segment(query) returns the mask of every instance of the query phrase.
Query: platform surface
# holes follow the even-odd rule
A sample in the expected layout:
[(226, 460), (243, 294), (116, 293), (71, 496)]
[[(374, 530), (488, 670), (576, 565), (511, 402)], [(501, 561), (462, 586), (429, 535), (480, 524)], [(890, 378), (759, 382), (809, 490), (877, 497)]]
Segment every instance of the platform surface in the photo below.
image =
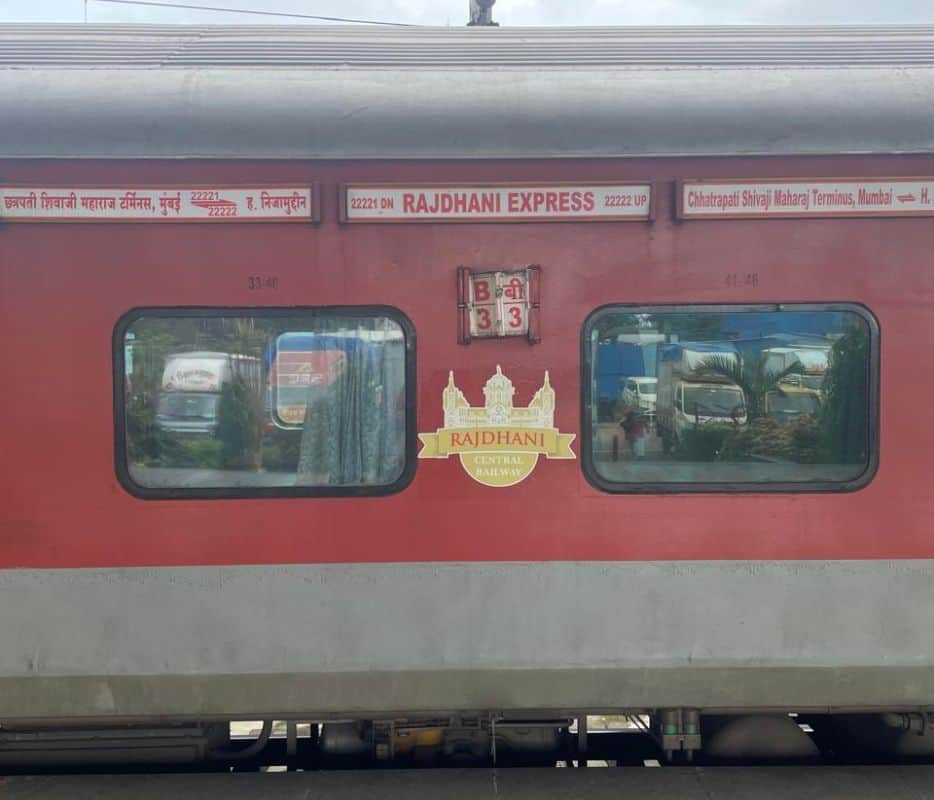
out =
[(859, 766), (855, 767), (659, 768), (460, 770), (379, 771), (176, 775), (62, 776), (16, 776), (0, 778), (0, 797), (4, 800), (160, 800), (214, 800), (442, 800), (540, 800), (551, 797), (566, 800), (619, 800), (620, 796), (638, 800), (746, 800), (858, 800), (897, 797), (901, 800), (934, 800), (934, 766)]

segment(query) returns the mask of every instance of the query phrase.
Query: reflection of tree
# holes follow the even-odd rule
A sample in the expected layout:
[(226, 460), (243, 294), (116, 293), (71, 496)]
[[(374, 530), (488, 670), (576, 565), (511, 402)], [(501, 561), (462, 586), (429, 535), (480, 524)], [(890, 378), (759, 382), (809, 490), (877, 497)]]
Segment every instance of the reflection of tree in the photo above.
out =
[(133, 371), (130, 377), (131, 388), (134, 395), (153, 398), (160, 388), (167, 355), (177, 348), (177, 338), (166, 331), (151, 330), (148, 326), (135, 333), (135, 338), (132, 342), (133, 362)]
[[(748, 386), (742, 383), (750, 409), (750, 424), (737, 429), (725, 439), (719, 456), (722, 460), (738, 461), (756, 457), (786, 460), (798, 463), (852, 464), (864, 463), (868, 456), (868, 373), (869, 341), (867, 329), (862, 324), (851, 327), (833, 346), (828, 370), (823, 383), (824, 398), (816, 415), (803, 414), (782, 424), (762, 415), (764, 398), (769, 391), (780, 390), (781, 373), (756, 379)], [(717, 369), (717, 374), (730, 374), (731, 379), (739, 383), (736, 365), (730, 361), (731, 370)], [(755, 369), (756, 373), (766, 373), (761, 362)], [(758, 411), (752, 411), (754, 402)]]
[(228, 324), (221, 346), (222, 351), (234, 354), (244, 354), (261, 355), (268, 342), (274, 338), (274, 320), (258, 320), (254, 318), (235, 318), (225, 320)]
[(810, 415), (804, 414), (784, 423), (780, 423), (767, 417), (760, 417), (733, 431), (724, 441), (720, 459), (726, 461), (746, 461), (752, 458), (776, 459), (790, 461), (797, 463), (814, 463), (820, 460), (818, 456), (818, 428), (816, 420)]
[(710, 312), (690, 313), (677, 313), (667, 312), (656, 314), (615, 313), (602, 318), (597, 329), (597, 340), (602, 341), (615, 341), (618, 336), (652, 332), (666, 335), (680, 341), (713, 341), (722, 340), (725, 336), (722, 327), (722, 315)]
[(151, 404), (147, 402), (144, 396), (136, 395), (127, 398), (125, 410), (126, 416), (126, 431), (127, 451), (129, 460), (134, 463), (141, 463), (150, 462), (159, 456), (161, 440), (160, 432), (155, 423), (155, 411)]
[(161, 383), (166, 356), (176, 347), (176, 338), (160, 327), (146, 325), (134, 330), (134, 337), (132, 341), (133, 371), (129, 378), (125, 409), (126, 438), (128, 458), (133, 463), (156, 463), (176, 450), (174, 443), (156, 424), (156, 400)]
[(832, 347), (830, 365), (823, 384), (824, 398), (820, 413), (821, 443), (825, 459), (831, 463), (862, 463), (868, 460), (868, 443), (869, 395), (868, 386), (869, 336), (865, 324), (858, 323), (852, 326)]
[(225, 468), (256, 468), (260, 451), (262, 415), (261, 403), (255, 392), (241, 378), (237, 378), (223, 385), (218, 406), (218, 422), (216, 437), (222, 444), (222, 459)]
[(720, 355), (713, 355), (704, 359), (699, 370), (701, 374), (722, 376), (739, 386), (745, 395), (747, 407), (747, 416), (751, 420), (764, 415), (765, 396), (771, 391), (781, 392), (780, 382), (789, 375), (803, 372), (803, 368), (799, 361), (782, 370), (776, 371), (767, 369), (766, 365), (768, 358), (766, 354), (761, 354), (757, 357), (738, 359)]
[(698, 342), (723, 340), (724, 336), (722, 314), (707, 312), (698, 313), (666, 313), (648, 316), (659, 333), (665, 334), (669, 337), (676, 336), (679, 341), (693, 341)]
[(600, 341), (615, 341), (619, 335), (637, 333), (645, 329), (639, 315), (631, 314), (614, 314), (601, 321), (597, 329), (597, 339)]

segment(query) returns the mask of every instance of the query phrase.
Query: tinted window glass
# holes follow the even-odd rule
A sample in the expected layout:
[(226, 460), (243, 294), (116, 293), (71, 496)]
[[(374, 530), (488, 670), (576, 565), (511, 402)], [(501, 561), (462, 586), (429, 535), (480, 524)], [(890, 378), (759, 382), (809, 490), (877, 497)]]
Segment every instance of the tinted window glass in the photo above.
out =
[[(873, 354), (877, 345), (874, 322), (868, 313), (856, 307), (793, 306), (777, 310), (749, 310), (741, 308), (608, 308), (594, 315), (585, 328), (590, 374), (585, 418), (589, 425), (589, 471), (602, 488), (625, 490), (627, 483), (634, 489), (655, 484), (738, 484), (819, 486), (854, 482), (867, 472), (872, 460)], [(656, 378), (654, 401), (633, 402), (631, 395), (614, 389), (638, 377)]]
[(161, 314), (155, 311), (138, 315), (125, 328), (122, 341), (124, 360), (123, 399), (126, 471), (133, 484), (144, 489), (193, 490), (271, 488), (386, 487), (400, 480), (406, 465), (406, 335), (400, 322), (387, 316), (279, 315), (257, 311), (239, 316)]

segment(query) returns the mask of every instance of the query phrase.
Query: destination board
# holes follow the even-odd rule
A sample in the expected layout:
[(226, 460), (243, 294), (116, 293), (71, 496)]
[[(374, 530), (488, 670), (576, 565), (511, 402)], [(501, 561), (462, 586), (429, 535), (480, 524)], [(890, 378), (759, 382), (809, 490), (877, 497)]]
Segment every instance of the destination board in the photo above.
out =
[(934, 215), (934, 178), (837, 178), (833, 179), (792, 179), (688, 180), (681, 182), (678, 187), (676, 216), (682, 220), (703, 219), (845, 217), (905, 217)]
[(311, 222), (320, 219), (315, 186), (64, 186), (0, 186), (0, 221), (13, 222)]
[(341, 188), (341, 221), (349, 223), (369, 222), (388, 223), (423, 222), (544, 222), (567, 221), (649, 221), (652, 217), (652, 186), (648, 183), (581, 183), (527, 184), (450, 184), (348, 184)]

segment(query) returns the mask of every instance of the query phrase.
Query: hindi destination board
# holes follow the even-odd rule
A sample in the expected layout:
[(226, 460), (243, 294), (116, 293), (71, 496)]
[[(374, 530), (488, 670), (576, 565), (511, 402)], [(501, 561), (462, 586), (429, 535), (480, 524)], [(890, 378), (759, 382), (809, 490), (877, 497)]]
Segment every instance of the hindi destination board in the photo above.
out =
[(156, 187), (88, 187), (68, 186), (64, 187), (0, 186), (0, 220), (12, 222), (89, 222), (93, 221), (112, 222), (301, 222), (318, 221), (318, 212), (314, 187), (305, 186), (193, 187), (188, 186)]

